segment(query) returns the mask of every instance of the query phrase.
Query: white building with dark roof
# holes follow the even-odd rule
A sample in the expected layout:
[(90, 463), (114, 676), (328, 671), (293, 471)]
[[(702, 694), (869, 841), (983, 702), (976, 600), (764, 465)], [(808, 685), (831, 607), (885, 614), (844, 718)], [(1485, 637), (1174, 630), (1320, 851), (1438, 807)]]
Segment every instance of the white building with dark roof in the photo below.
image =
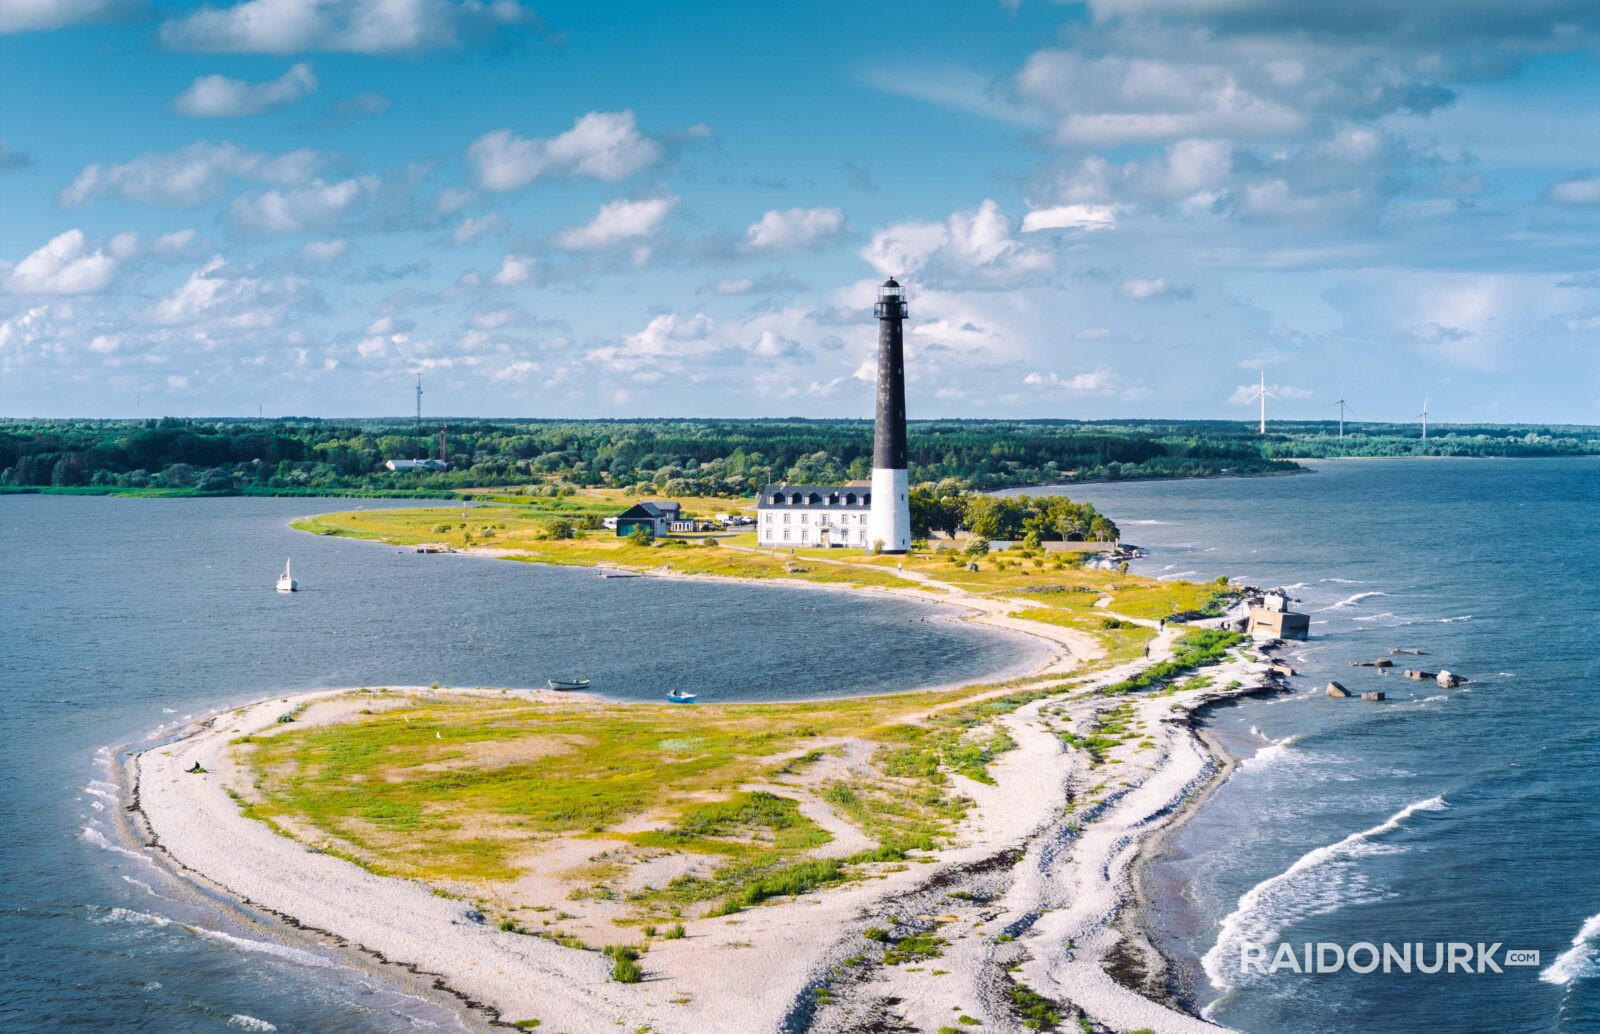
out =
[(828, 547), (845, 546), (867, 549), (873, 545), (868, 533), (872, 498), (870, 483), (833, 486), (771, 485), (763, 489), (758, 503), (757, 544), (764, 547)]

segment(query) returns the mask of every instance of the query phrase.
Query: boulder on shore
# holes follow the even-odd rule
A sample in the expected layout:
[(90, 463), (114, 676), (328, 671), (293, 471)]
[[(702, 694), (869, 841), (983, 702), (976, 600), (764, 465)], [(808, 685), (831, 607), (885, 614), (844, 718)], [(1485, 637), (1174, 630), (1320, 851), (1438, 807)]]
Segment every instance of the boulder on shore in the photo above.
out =
[(1287, 677), (1292, 676), (1296, 674), (1295, 669), (1289, 664), (1282, 662), (1275, 662), (1270, 665), (1269, 669), (1272, 674)]
[(1383, 691), (1366, 691), (1361, 694), (1362, 701), (1382, 701), (1387, 697)]
[(1461, 676), (1456, 675), (1447, 670), (1441, 670), (1436, 677), (1437, 684), (1442, 688), (1448, 689), (1455, 688), (1467, 682), (1469, 680)]
[(1332, 681), (1327, 684), (1326, 695), (1332, 698), (1346, 698), (1351, 696), (1351, 693), (1337, 681)]

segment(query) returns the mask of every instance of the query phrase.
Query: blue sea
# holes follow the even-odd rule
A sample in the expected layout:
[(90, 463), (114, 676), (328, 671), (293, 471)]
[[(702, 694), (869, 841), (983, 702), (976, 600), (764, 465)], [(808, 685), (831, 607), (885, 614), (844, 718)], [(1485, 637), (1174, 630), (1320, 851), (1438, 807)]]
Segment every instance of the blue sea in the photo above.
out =
[[(1150, 553), (1136, 567), (1158, 577), (1238, 577), (1262, 586), (1286, 585), (1312, 615), (1312, 641), (1292, 647), (1294, 693), (1214, 711), (1209, 724), (1243, 763), (1165, 846), (1153, 872), (1158, 936), (1197, 1009), (1245, 1031), (1600, 1031), (1600, 461), (1387, 460), (1318, 463), (1304, 476), (1076, 486)], [(131, 500), (0, 498), (0, 543), (7, 559), (0, 604), (1, 821), (0, 1030), (371, 1031), (463, 1029), (454, 1014), (317, 950), (271, 941), (172, 881), (114, 839), (111, 749), (203, 711), (274, 691), (334, 684), (538, 685), (549, 676), (582, 673), (616, 696), (647, 698), (684, 684), (712, 699), (772, 699), (959, 680), (1029, 662), (1028, 647), (906, 602), (795, 589), (594, 578), (593, 574), (308, 537), (286, 529), (291, 516), (354, 504), (298, 500)], [(1481, 975), (1239, 975), (1238, 945), (1244, 942), (1481, 942), (1540, 951), (1540, 965)], [(1451, 669), (1472, 679), (1456, 691), (1352, 666), (1398, 647), (1427, 651), (1396, 665)], [(1383, 704), (1325, 698), (1328, 680), (1388, 693)], [(288, 554), (306, 591), (286, 599), (269, 588)]]
[[(1286, 586), (1310, 615), (1312, 638), (1284, 655), (1299, 671), (1292, 694), (1215, 711), (1209, 725), (1243, 761), (1217, 793), (1167, 843), (1154, 870), (1159, 941), (1178, 964), (1184, 987), (1209, 1018), (1251, 1032), (1600, 1031), (1600, 460), (1543, 460), (1353, 460), (1313, 463), (1313, 474), (1271, 478), (1081, 486), (1069, 494), (1095, 501), (1149, 556), (1134, 569), (1160, 578), (1233, 576), (1259, 586)], [(1240, 945), (1423, 944), (1430, 963), (1439, 941), (1539, 950), (1540, 965), (1482, 973), (1240, 973)], [(1401, 677), (1402, 667), (1456, 671), (1472, 681), (1455, 691)], [(1328, 681), (1388, 695), (1382, 704), (1326, 698)], [(1425, 656), (1396, 656), (1395, 675), (1350, 664), (1416, 648)]]
[[(272, 939), (192, 892), (119, 840), (112, 760), (118, 745), (146, 743), (201, 713), (278, 691), (344, 685), (542, 686), (547, 677), (589, 676), (599, 692), (619, 698), (658, 699), (672, 687), (695, 688), (703, 701), (792, 699), (963, 681), (1040, 662), (1038, 641), (972, 626), (949, 609), (814, 589), (652, 579), (598, 579), (592, 571), (510, 563), (461, 555), (428, 556), (371, 543), (310, 536), (287, 528), (294, 516), (361, 505), (352, 500), (170, 500), (0, 496), (0, 630), (0, 1031), (360, 1032), (465, 1029), (455, 1014), (332, 955)], [(285, 597), (272, 587), (288, 556), (304, 591)]]

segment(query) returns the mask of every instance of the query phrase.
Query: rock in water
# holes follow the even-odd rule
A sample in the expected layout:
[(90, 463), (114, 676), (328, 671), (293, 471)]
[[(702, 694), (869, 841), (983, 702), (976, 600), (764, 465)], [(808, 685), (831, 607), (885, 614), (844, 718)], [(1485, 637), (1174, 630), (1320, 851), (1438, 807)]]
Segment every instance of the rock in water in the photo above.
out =
[(1437, 684), (1442, 688), (1448, 689), (1455, 688), (1467, 682), (1466, 678), (1454, 674), (1447, 670), (1441, 670), (1436, 677)]
[(1406, 669), (1403, 674), (1408, 678), (1420, 681), (1429, 679), (1435, 677), (1433, 673), (1418, 669)]
[(1385, 658), (1381, 658), (1374, 662), (1374, 667), (1379, 668), (1388, 668), (1393, 666), (1392, 660)]
[(1361, 694), (1362, 701), (1381, 701), (1385, 700), (1385, 693), (1381, 691), (1366, 691)]
[(1350, 692), (1337, 681), (1332, 681), (1328, 683), (1326, 690), (1326, 696), (1333, 698), (1346, 698), (1351, 696)]
[(1291, 665), (1281, 662), (1275, 662), (1271, 664), (1269, 669), (1272, 674), (1287, 677), (1295, 675), (1295, 670)]

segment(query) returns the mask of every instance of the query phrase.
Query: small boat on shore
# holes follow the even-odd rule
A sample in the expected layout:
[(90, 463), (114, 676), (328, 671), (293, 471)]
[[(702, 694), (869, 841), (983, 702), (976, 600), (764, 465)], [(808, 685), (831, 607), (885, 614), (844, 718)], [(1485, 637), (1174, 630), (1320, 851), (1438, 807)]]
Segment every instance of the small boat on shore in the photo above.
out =
[(675, 689), (667, 693), (667, 700), (672, 703), (686, 704), (693, 703), (696, 699), (696, 694), (682, 691)]
[(284, 570), (277, 580), (276, 585), (276, 591), (280, 593), (293, 593), (299, 590), (298, 582), (292, 576), (290, 561), (286, 559), (286, 564)]
[(591, 679), (579, 679), (569, 680), (547, 679), (547, 685), (549, 689), (557, 691), (587, 690), (591, 684)]

